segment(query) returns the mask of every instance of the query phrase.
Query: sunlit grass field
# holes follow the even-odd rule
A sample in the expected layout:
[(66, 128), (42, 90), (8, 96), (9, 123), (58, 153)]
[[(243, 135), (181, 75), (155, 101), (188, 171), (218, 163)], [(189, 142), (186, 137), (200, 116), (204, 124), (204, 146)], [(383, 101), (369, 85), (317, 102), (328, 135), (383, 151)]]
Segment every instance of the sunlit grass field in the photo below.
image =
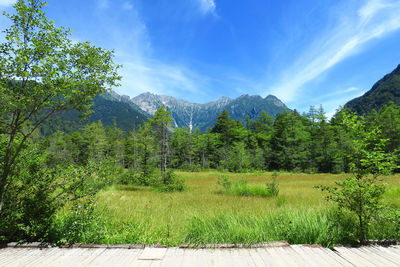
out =
[[(104, 220), (100, 243), (131, 243), (177, 245), (185, 243), (203, 244), (210, 243), (254, 243), (278, 240), (284, 239), (292, 243), (322, 243), (329, 245), (339, 239), (331, 235), (343, 235), (347, 233), (335, 233), (330, 224), (331, 218), (329, 214), (330, 204), (325, 201), (323, 192), (313, 188), (317, 185), (328, 185), (346, 177), (346, 175), (280, 173), (278, 180), (280, 192), (278, 197), (243, 197), (219, 194), (220, 187), (217, 183), (218, 178), (222, 173), (216, 171), (194, 172), (175, 172), (185, 179), (187, 187), (184, 192), (168, 193), (157, 192), (148, 187), (115, 185), (104, 190), (99, 194), (97, 211)], [(388, 184), (388, 191), (385, 195), (385, 201), (400, 208), (400, 175), (385, 177), (384, 182)], [(260, 172), (242, 174), (224, 173), (234, 181), (247, 180), (250, 185), (258, 184), (262, 186), (271, 181), (271, 173)]]

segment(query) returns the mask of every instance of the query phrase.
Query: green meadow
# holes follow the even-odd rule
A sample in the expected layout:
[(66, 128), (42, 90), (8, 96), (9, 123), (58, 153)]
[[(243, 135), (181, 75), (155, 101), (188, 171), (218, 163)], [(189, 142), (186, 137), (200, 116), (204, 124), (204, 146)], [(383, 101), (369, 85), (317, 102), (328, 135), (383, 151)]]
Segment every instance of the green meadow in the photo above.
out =
[[(249, 185), (262, 187), (271, 180), (271, 173), (263, 172), (239, 174), (207, 171), (205, 172), (176, 172), (179, 176), (185, 179), (187, 187), (184, 192), (160, 193), (149, 187), (115, 185), (102, 190), (98, 195), (98, 203), (95, 209), (95, 218), (91, 224), (85, 224), (79, 239), (81, 242), (123, 244), (123, 243), (156, 244), (175, 246), (187, 243), (196, 245), (226, 243), (253, 244), (263, 242), (285, 240), (292, 243), (322, 244), (326, 246), (341, 243), (352, 243), (356, 227), (351, 216), (341, 216), (341, 225), (337, 223), (338, 215), (333, 206), (326, 201), (324, 193), (312, 187), (320, 184), (333, 185), (335, 181), (345, 178), (347, 175), (280, 173), (278, 180), (280, 191), (278, 197), (257, 197), (235, 196), (221, 193), (221, 187), (216, 183), (221, 175), (229, 176), (235, 182), (246, 180)], [(399, 236), (399, 227), (385, 220), (384, 222), (377, 220), (371, 225), (368, 237), (372, 239), (384, 239), (388, 237)], [(400, 208), (400, 175), (385, 177), (388, 190), (385, 194), (384, 201), (389, 206)]]

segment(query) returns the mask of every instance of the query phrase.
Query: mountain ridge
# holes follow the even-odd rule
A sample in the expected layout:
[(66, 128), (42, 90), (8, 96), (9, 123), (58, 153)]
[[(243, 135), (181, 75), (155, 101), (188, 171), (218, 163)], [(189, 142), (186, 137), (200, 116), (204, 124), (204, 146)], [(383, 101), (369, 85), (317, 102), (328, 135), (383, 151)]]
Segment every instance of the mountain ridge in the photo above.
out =
[(235, 99), (223, 96), (216, 100), (204, 103), (195, 103), (165, 95), (159, 95), (148, 92), (146, 92), (132, 98), (125, 96), (120, 96), (115, 92), (111, 93), (118, 99), (131, 102), (150, 115), (154, 115), (157, 109), (164, 105), (171, 113), (173, 123), (175, 127), (187, 127), (191, 129), (199, 128), (203, 132), (209, 127), (213, 126), (218, 115), (225, 109), (228, 111), (232, 118), (243, 122), (247, 116), (254, 120), (264, 109), (270, 116), (274, 117), (287, 108), (285, 104), (273, 95), (269, 95), (264, 98), (259, 95), (252, 95), (244, 94)]
[(387, 74), (381, 79), (374, 84), (371, 89), (361, 96), (353, 99), (346, 103), (344, 106), (356, 112), (360, 115), (364, 115), (367, 114), (373, 110), (379, 110), (382, 106), (391, 102), (400, 105), (400, 63), (391, 73)]

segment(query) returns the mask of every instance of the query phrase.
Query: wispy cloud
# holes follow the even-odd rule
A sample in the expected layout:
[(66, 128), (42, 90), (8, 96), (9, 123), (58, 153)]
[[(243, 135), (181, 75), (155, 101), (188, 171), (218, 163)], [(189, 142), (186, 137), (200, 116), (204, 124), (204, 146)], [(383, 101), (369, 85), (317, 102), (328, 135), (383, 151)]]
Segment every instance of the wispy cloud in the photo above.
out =
[(123, 78), (122, 82), (122, 86), (119, 90), (126, 94), (133, 96), (145, 92), (151, 92), (159, 94), (174, 95), (174, 96), (183, 95), (194, 95), (198, 97), (204, 96), (202, 92), (199, 88), (204, 83), (205, 79), (196, 73), (189, 70), (186, 67), (163, 62), (152, 59), (141, 58), (140, 61), (129, 57), (125, 57), (124, 67), (122, 71)]
[(16, 3), (16, 0), (0, 0), (0, 6), (10, 6)]
[(380, 38), (390, 33), (400, 29), (400, 1), (378, 0), (371, 0), (357, 10), (346, 14), (338, 20), (336, 27), (325, 33), (310, 47), (309, 51), (302, 53), (292, 66), (289, 67), (287, 75), (283, 75), (280, 81), (273, 86), (274, 90), (272, 93), (278, 96), (284, 101), (290, 102), (294, 100), (298, 94), (302, 92), (302, 87), (339, 63), (350, 56), (359, 52), (367, 42)]
[(214, 14), (215, 16), (216, 9), (216, 5), (214, 0), (195, 0), (198, 1), (198, 2), (200, 9), (203, 14)]
[(122, 9), (125, 10), (132, 10), (133, 9), (133, 5), (129, 2), (125, 2), (122, 6)]
[(116, 51), (116, 63), (124, 65), (120, 72), (123, 77), (120, 88), (114, 88), (117, 92), (128, 95), (132, 97), (148, 91), (153, 93), (177, 96), (185, 96), (194, 95), (197, 101), (203, 97), (206, 91), (199, 88), (205, 88), (208, 78), (201, 75), (192, 70), (182, 62), (175, 62), (158, 59), (154, 54), (151, 39), (151, 35), (145, 22), (134, 5), (130, 5), (130, 21), (129, 27), (115, 27), (114, 22), (110, 22), (108, 27), (104, 29), (113, 41), (113, 45)]

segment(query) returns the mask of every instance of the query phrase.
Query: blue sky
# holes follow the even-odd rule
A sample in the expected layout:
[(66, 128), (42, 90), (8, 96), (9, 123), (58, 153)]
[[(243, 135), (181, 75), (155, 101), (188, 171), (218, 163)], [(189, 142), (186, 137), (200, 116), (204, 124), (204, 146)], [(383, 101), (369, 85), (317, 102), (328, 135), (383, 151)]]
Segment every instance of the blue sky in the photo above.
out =
[[(310, 105), (319, 106), (321, 103), (329, 116), (340, 106), (369, 90), (376, 81), (394, 69), (400, 62), (400, 0), (287, 0), (283, 1), (261, 0), (234, 1), (230, 0), (73, 0), (63, 1), (49, 0), (46, 14), (60, 26), (73, 28), (72, 38), (76, 41), (90, 40), (93, 44), (115, 50), (116, 62), (124, 66), (121, 72), (123, 77), (122, 84), (116, 91), (132, 97), (147, 91), (169, 95), (189, 101), (202, 103), (215, 100), (223, 95), (234, 98), (244, 94), (275, 95), (287, 104), (289, 108), (307, 111)], [(9, 11), (14, 0), (0, 0), (0, 8)], [(8, 23), (1, 17), (0, 26), (3, 30)]]

